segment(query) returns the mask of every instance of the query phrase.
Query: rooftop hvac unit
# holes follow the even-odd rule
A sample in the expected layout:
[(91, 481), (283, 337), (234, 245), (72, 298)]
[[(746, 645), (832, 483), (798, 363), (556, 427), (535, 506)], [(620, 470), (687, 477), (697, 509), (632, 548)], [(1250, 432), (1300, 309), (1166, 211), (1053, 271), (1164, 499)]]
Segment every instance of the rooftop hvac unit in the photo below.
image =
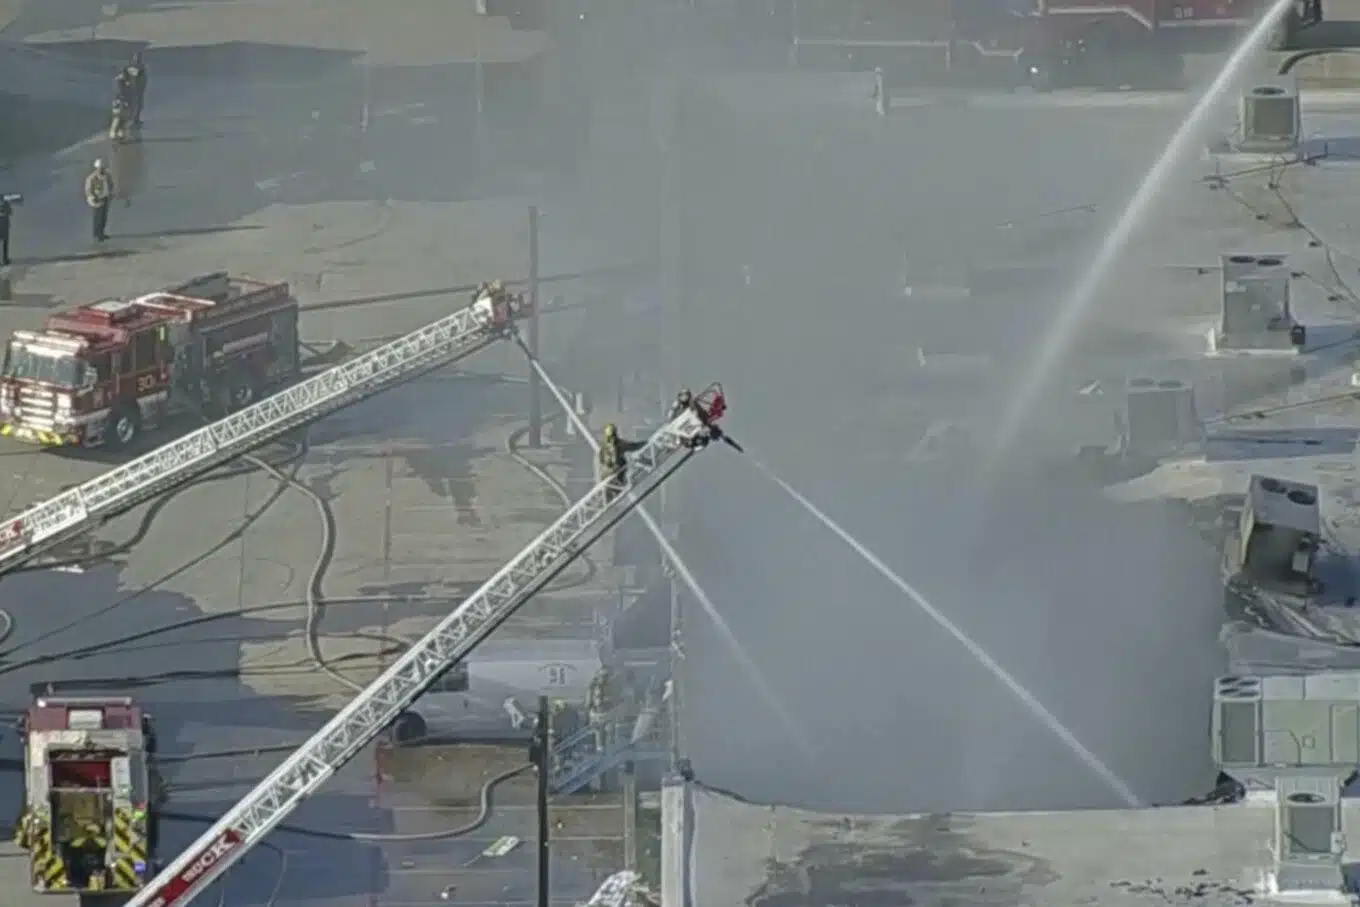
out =
[(1214, 340), (1220, 349), (1287, 349), (1303, 345), (1291, 308), (1291, 275), (1282, 256), (1232, 256), (1223, 259), (1221, 318)]
[(1274, 864), (1268, 878), (1268, 894), (1334, 896), (1310, 898), (1325, 902), (1350, 903), (1349, 898), (1341, 897), (1344, 886), (1343, 862), (1346, 850), (1340, 786), (1336, 778), (1325, 772), (1302, 772), (1297, 775), (1280, 777), (1276, 782), (1276, 817), (1274, 838), (1272, 845)]
[(1287, 331), (1292, 324), (1290, 281), (1287, 271), (1273, 277), (1257, 272), (1225, 284), (1223, 327), (1225, 334), (1252, 333), (1267, 331)]
[(1261, 763), (1260, 740), (1261, 735), (1262, 679), (1254, 676), (1230, 676), (1219, 678), (1215, 687), (1213, 726), (1213, 756), (1218, 767), (1228, 773), (1257, 768)]
[(1282, 588), (1304, 593), (1314, 585), (1313, 567), (1319, 544), (1321, 521), (1317, 486), (1264, 476), (1254, 475), (1250, 480), (1240, 526), (1242, 571), (1259, 580), (1268, 580)]
[(1344, 780), (1354, 772), (1360, 755), (1360, 672), (1343, 671), (1306, 675), (1229, 675), (1215, 680), (1212, 719), (1212, 756), (1218, 769), (1241, 784), (1249, 792), (1265, 792), (1277, 788), (1283, 778), (1304, 776), (1330, 779), (1330, 790), (1339, 791)]
[(1196, 412), (1193, 387), (1185, 382), (1173, 379), (1140, 378), (1132, 378), (1126, 383), (1123, 422), (1124, 447), (1127, 452), (1138, 455), (1166, 456), (1201, 440), (1200, 423)]
[(1299, 101), (1297, 89), (1292, 80), (1282, 79), (1276, 82), (1251, 88), (1244, 92), (1241, 103), (1241, 118), (1242, 132), (1238, 150), (1250, 152), (1275, 153), (1294, 150), (1298, 146), (1301, 129)]

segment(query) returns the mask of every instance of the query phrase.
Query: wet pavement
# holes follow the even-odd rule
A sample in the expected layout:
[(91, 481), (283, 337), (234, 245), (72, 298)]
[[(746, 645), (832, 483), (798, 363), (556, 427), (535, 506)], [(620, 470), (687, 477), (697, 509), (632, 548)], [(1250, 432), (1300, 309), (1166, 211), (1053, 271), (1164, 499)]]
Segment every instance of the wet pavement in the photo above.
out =
[[(424, 904), (448, 891), (453, 904), (502, 905), (532, 904), (536, 896), (536, 808), (534, 804), (535, 777), (532, 770), (493, 788), (494, 810), (485, 824), (453, 839), (388, 845), (388, 879), (383, 904)], [(390, 812), (394, 834), (423, 835), (465, 828), (479, 818), (481, 789), (487, 781), (525, 763), (527, 754), (523, 747), (462, 746), (397, 750), (380, 762), (385, 768), (378, 801)], [(607, 877), (623, 865), (622, 802), (618, 795), (578, 794), (553, 803), (550, 811), (553, 903), (570, 903), (586, 898)], [(507, 837), (517, 839), (507, 853), (498, 852)]]
[[(15, 227), (16, 301), (0, 305), (0, 331), (36, 326), (50, 306), (154, 289), (216, 268), (292, 282), (304, 304), (419, 291), (419, 297), (303, 315), (304, 339), (355, 343), (413, 329), (464, 303), (464, 297), (427, 292), (525, 272), (525, 198), (488, 197), (440, 163), (417, 171), (412, 161), (435, 161), (465, 139), (458, 123), (431, 113), (430, 81), (392, 81), (361, 143), (348, 69), (301, 84), (261, 68), (245, 83), (228, 86), (190, 75), (161, 75), (142, 146), (123, 148), (116, 160), (131, 204), (114, 208), (109, 248), (92, 251), (78, 184), (91, 159), (110, 153), (100, 140), (15, 167), (29, 198)], [(178, 756), (296, 743), (348, 697), (315, 669), (301, 637), (309, 578), (324, 547), (316, 504), (259, 473), (199, 482), (101, 529), (99, 551), (136, 537), (133, 547), (74, 570), (16, 573), (0, 579), (0, 605), (15, 616), (16, 632), (0, 646), (0, 708), (21, 709), (33, 683), (134, 695), (155, 714), (163, 752)], [(363, 682), (557, 517), (563, 506), (557, 493), (506, 454), (507, 442), (524, 421), (528, 394), (518, 380), (526, 371), (519, 352), (503, 344), (463, 364), (482, 379), (435, 375), (350, 409), (314, 427), (307, 457), (287, 467), (331, 509), (339, 529), (323, 583), (322, 651), (347, 677)], [(227, 878), (224, 904), (423, 904), (439, 901), (438, 888), (398, 880), (404, 851), (279, 832)], [(371, 753), (356, 759), (291, 818), (298, 826), (335, 832), (400, 830), (407, 821), (381, 800)], [(209, 820), (218, 816), (283, 757), (269, 754), (179, 762), (167, 770), (172, 809)], [(0, 493), (17, 510), (108, 468), (114, 458), (0, 446)], [(620, 576), (601, 564), (592, 574), (568, 574), (500, 632), (509, 635), (587, 626), (599, 601), (617, 602)], [(566, 196), (542, 235), (544, 273), (590, 265)], [(544, 325), (543, 347), (549, 363), (591, 348), (591, 318), (577, 314)], [(529, 456), (564, 484), (579, 485), (582, 459), (566, 447), (552, 446)], [(441, 867), (461, 864), (470, 844), (423, 844), (421, 858)], [(520, 897), (535, 876), (513, 857), (500, 888)], [(190, 818), (169, 826), (165, 851), (171, 853), (203, 828)], [(563, 897), (585, 895), (596, 870), (564, 871)], [(18, 776), (0, 775), (0, 810), (16, 808)], [(418, 818), (421, 793), (402, 801)], [(11, 735), (3, 741), (5, 757), (18, 757)], [(580, 284), (561, 293), (594, 293)]]

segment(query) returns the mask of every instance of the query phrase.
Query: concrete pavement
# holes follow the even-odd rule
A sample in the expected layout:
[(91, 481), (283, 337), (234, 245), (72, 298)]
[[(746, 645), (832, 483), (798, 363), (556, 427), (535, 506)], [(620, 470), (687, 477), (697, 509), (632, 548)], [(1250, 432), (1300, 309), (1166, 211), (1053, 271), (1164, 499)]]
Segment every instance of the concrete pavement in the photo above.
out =
[[(483, 196), (488, 169), (448, 165), (469, 145), (456, 112), (418, 80), (385, 82), (386, 99), (364, 126), (351, 92), (352, 71), (342, 66), (299, 84), (262, 70), (228, 88), (199, 77), (161, 74), (137, 163), (142, 172), (128, 206), (114, 208), (109, 247), (94, 255), (78, 184), (91, 158), (111, 153), (98, 139), (52, 159), (21, 164), (29, 199), (15, 228), (16, 301), (0, 307), (0, 332), (35, 325), (55, 305), (147, 290), (217, 268), (292, 281), (305, 304), (468, 284), (493, 276), (521, 276), (525, 268), (525, 207), (530, 199), (544, 205), (544, 272), (592, 264), (588, 233), (568, 195)], [(186, 487), (152, 514), (144, 508), (102, 529), (105, 546), (129, 539), (148, 518), (146, 534), (131, 551), (73, 573), (45, 571), (9, 575), (0, 582), (0, 603), (17, 617), (0, 688), (6, 706), (21, 707), (32, 683), (58, 682), (136, 694), (157, 715), (164, 751), (181, 755), (297, 741), (346, 698), (336, 686), (319, 683), (300, 642), (301, 599), (322, 544), (314, 504), (258, 474)], [(322, 650), (358, 681), (373, 675), (391, 649), (362, 637), (410, 637), (427, 627), (559, 514), (562, 504), (551, 490), (504, 454), (507, 438), (524, 421), (524, 385), (435, 375), (318, 424), (298, 477), (326, 501), (341, 528), (323, 594), (355, 601), (325, 609)], [(433, 903), (438, 893), (397, 895), (389, 872), (404, 858), (387, 850), (283, 834), (271, 842), (285, 853), (260, 849), (224, 885), (229, 905), (262, 904), (281, 883), (275, 903)], [(359, 343), (417, 327), (465, 302), (448, 295), (304, 315), (304, 337)], [(184, 763), (170, 772), (174, 808), (212, 818), (282, 758), (275, 754)], [(298, 812), (297, 823), (332, 830), (388, 830), (395, 820), (376, 800), (373, 762), (360, 758)], [(9, 446), (0, 450), (5, 500), (15, 510), (107, 468), (109, 461)], [(538, 598), (504, 634), (574, 624), (601, 600), (616, 601), (619, 578), (602, 568), (591, 582)], [(545, 322), (544, 355), (590, 353), (597, 326), (589, 313)], [(464, 364), (473, 372), (524, 374), (519, 352), (503, 344)], [(578, 459), (566, 448), (531, 455), (563, 481), (575, 481)], [(171, 853), (202, 828), (187, 821), (166, 834)], [(6, 777), (0, 809), (12, 809), (19, 785)], [(73, 662), (62, 652), (91, 644), (99, 653)], [(212, 621), (162, 634), (165, 625), (195, 618)], [(586, 895), (593, 870), (563, 896)], [(409, 597), (402, 602), (372, 603), (388, 593)], [(238, 613), (271, 602), (287, 608)], [(153, 634), (136, 642), (116, 640), (142, 631)]]

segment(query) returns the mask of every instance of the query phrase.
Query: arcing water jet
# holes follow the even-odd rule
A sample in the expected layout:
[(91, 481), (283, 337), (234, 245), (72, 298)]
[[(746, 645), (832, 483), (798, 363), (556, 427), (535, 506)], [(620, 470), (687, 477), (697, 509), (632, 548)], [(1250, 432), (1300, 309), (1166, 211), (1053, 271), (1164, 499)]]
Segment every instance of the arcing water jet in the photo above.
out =
[(1080, 762), (1102, 781), (1129, 808), (1141, 808), (1144, 804), (1128, 784), (1086, 746), (1027, 688), (998, 662), (980, 645), (936, 607), (920, 592), (889, 567), (873, 552), (795, 489), (759, 461), (751, 460), (753, 464), (787, 494), (909, 598), (940, 628), (950, 636), (1020, 701), (1023, 706), (1064, 744)]
[(991, 480), (1016, 441), (1053, 372), (1064, 357), (1111, 270), (1137, 230), (1147, 218), (1159, 192), (1169, 179), (1175, 166), (1191, 149), (1193, 141), (1201, 134), (1214, 109), (1241, 75), (1248, 61), (1261, 50), (1278, 22), (1293, 5), (1293, 0), (1276, 0), (1246, 35), (1170, 139), (1103, 240), (1090, 263), (1064, 299), (1056, 319), (1006, 405), (983, 467), (983, 481)]

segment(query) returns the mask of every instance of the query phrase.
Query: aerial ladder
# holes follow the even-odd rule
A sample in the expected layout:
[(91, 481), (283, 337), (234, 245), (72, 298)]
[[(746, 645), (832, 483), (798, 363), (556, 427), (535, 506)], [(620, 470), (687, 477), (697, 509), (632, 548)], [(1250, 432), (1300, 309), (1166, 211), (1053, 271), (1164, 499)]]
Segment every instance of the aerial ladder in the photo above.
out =
[(399, 659), (135, 895), (125, 907), (173, 907), (189, 903), (259, 843), (297, 807), (383, 731), (432, 684), (630, 512), (710, 441), (723, 437), (717, 425), (727, 406), (720, 387), (715, 385), (694, 399), (697, 403), (660, 428), (641, 448), (629, 455), (624, 470), (604, 478), (563, 515), (407, 651)]
[(513, 333), (516, 320), (529, 313), (525, 298), (506, 294), (493, 305), (489, 297), (482, 294), (468, 307), (283, 390), (9, 518), (0, 521), (0, 575), (57, 545), (95, 529), (103, 522), (316, 419), (412, 379), (426, 371), (451, 364)]

